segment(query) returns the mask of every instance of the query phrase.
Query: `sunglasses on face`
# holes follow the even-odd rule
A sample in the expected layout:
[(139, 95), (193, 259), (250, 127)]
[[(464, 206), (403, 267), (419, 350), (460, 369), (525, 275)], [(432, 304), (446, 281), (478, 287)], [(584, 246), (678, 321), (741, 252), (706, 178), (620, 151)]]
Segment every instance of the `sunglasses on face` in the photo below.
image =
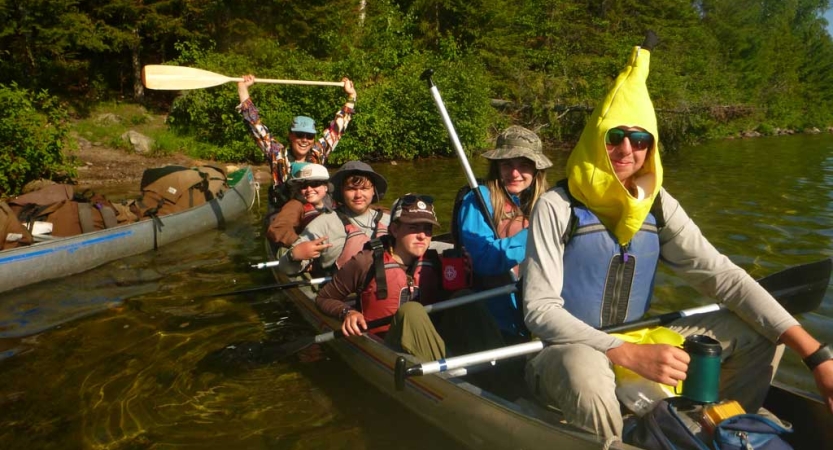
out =
[(299, 188), (301, 190), (309, 188), (317, 188), (323, 186), (327, 184), (327, 181), (321, 180), (317, 180), (315, 181), (310, 181), (302, 183)]
[(315, 134), (311, 133), (299, 132), (293, 132), (293, 133), (297, 139), (305, 139), (312, 140), (315, 138)]
[(645, 150), (651, 148), (653, 144), (654, 138), (649, 132), (638, 130), (625, 130), (618, 128), (611, 128), (606, 134), (606, 143), (610, 145), (617, 146), (621, 144), (627, 136), (629, 140), (632, 148), (636, 150)]

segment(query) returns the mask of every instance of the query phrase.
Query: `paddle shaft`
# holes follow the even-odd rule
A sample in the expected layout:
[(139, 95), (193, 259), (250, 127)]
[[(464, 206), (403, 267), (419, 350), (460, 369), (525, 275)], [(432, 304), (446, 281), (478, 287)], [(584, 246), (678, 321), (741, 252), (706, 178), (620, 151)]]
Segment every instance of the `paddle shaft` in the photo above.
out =
[(253, 268), (261, 269), (265, 268), (269, 268), (274, 267), (279, 265), (279, 260), (275, 260), (273, 261), (263, 262), (256, 264), (250, 266)]
[(446, 109), (437, 87), (432, 79), (433, 69), (427, 69), (421, 76), (428, 84), (430, 91), (439, 111), (458, 157), (464, 170), (468, 183), (476, 198), (486, 221), (490, 226), (496, 237), (499, 237), (497, 230), (489, 213), (489, 209), (481, 192), (466, 155)]
[(206, 297), (212, 297), (227, 296), (251, 293), (267, 290), (281, 290), (295, 287), (310, 286), (325, 283), (331, 280), (331, 277), (323, 277), (296, 281), (283, 284), (275, 284), (253, 288), (235, 291), (230, 291), (212, 294), (211, 294)]
[[(482, 291), (432, 304), (424, 305), (424, 308), (427, 313), (437, 312), (463, 305), (498, 296), (511, 294), (517, 291), (517, 284), (509, 284), (500, 287)], [(340, 328), (335, 330), (317, 335), (313, 338), (315, 343), (321, 343), (329, 341), (339, 337), (346, 337)], [(390, 324), (394, 316), (389, 316), (383, 318), (371, 321), (367, 323), (367, 329), (371, 329)]]
[[(821, 261), (792, 267), (770, 275), (758, 281), (790, 314), (798, 314), (814, 310), (819, 306), (824, 297), (833, 267), (833, 261), (829, 258)], [(398, 390), (404, 389), (406, 377), (431, 374), (538, 352), (544, 348), (544, 341), (533, 341), (524, 343), (421, 364), (406, 368), (406, 361), (403, 356), (397, 359), (395, 369), (395, 384)], [(600, 330), (609, 333), (630, 331), (667, 324), (677, 319), (699, 314), (712, 313), (722, 309), (720, 305), (713, 304), (665, 314), (645, 319), (601, 328)]]
[[(544, 341), (537, 340), (520, 344), (440, 360), (421, 364), (405, 369), (405, 377), (416, 375), (426, 375), (479, 364), (501, 360), (537, 352), (543, 349), (545, 345)], [(664, 324), (683, 317), (714, 312), (721, 309), (719, 305), (714, 304), (706, 306), (688, 309), (650, 318), (609, 327), (604, 327), (599, 330), (611, 333), (618, 333), (631, 331)]]
[[(229, 77), (202, 69), (178, 66), (160, 65), (145, 65), (142, 72), (142, 80), (145, 87), (149, 89), (162, 90), (185, 90), (207, 88), (230, 82), (239, 82), (244, 80), (240, 77)], [(265, 79), (256, 79), (256, 83), (326, 86), (344, 86), (344, 82), (309, 81), (305, 80)]]

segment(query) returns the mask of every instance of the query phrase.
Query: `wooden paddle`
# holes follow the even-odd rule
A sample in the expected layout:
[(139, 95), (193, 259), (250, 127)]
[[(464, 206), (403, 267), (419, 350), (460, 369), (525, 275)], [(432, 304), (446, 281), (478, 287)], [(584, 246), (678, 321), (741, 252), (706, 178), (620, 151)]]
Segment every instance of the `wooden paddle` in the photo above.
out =
[[(758, 280), (759, 284), (768, 290), (790, 314), (800, 314), (814, 310), (821, 304), (827, 289), (833, 267), (833, 261), (829, 258), (816, 262), (792, 267)], [(404, 389), (406, 377), (418, 376), (448, 371), (454, 369), (469, 367), (537, 352), (543, 349), (545, 344), (541, 341), (532, 341), (526, 343), (429, 362), (406, 367), (407, 362), (404, 357), (398, 357), (395, 366), (395, 385), (398, 390)], [(600, 328), (603, 332), (624, 332), (662, 325), (683, 317), (699, 314), (714, 312), (720, 309), (720, 305), (714, 304), (665, 314), (647, 319), (635, 321), (619, 325)]]
[[(187, 67), (164, 65), (144, 65), (142, 72), (143, 85), (148, 89), (161, 90), (186, 90), (207, 88), (230, 82), (238, 82), (244, 80), (239, 77), (233, 78), (201, 69)], [(343, 82), (309, 81), (299, 80), (259, 79), (254, 80), (259, 83), (328, 86), (336, 86), (343, 87)]]

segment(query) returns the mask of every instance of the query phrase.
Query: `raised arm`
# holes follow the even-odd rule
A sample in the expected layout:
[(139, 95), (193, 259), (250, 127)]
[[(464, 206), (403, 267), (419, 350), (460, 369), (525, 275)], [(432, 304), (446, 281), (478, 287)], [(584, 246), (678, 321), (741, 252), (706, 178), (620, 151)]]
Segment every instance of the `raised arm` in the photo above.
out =
[(333, 120), (323, 132), (321, 137), (313, 150), (318, 159), (320, 164), (324, 164), (328, 158), (330, 154), (336, 147), (348, 125), (355, 111), (355, 105), (357, 98), (355, 88), (351, 80), (345, 77), (342, 81), (344, 85), (344, 91), (348, 97), (347, 101), (343, 106), (336, 114)]

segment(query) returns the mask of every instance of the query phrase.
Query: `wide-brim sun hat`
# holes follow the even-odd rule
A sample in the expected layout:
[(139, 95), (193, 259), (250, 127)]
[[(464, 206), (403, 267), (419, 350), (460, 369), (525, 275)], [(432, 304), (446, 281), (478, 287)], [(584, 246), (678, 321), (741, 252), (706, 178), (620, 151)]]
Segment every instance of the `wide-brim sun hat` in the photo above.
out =
[(386, 179), (372, 169), (370, 165), (360, 161), (349, 161), (342, 166), (330, 179), (335, 188), (334, 197), (338, 202), (343, 202), (342, 190), (343, 183), (346, 178), (351, 175), (361, 175), (370, 179), (374, 185), (374, 189), (375, 193), (372, 202), (377, 202), (383, 199), (388, 187)]
[(520, 126), (511, 126), (506, 129), (497, 137), (496, 148), (482, 153), (482, 156), (491, 160), (502, 160), (522, 157), (533, 161), (537, 170), (543, 170), (552, 166), (552, 161), (543, 154), (542, 143), (537, 134), (530, 130)]
[(290, 177), (286, 182), (291, 186), (298, 185), (310, 181), (325, 181), (330, 179), (328, 170), (322, 165), (305, 162), (293, 162), (291, 166)]

